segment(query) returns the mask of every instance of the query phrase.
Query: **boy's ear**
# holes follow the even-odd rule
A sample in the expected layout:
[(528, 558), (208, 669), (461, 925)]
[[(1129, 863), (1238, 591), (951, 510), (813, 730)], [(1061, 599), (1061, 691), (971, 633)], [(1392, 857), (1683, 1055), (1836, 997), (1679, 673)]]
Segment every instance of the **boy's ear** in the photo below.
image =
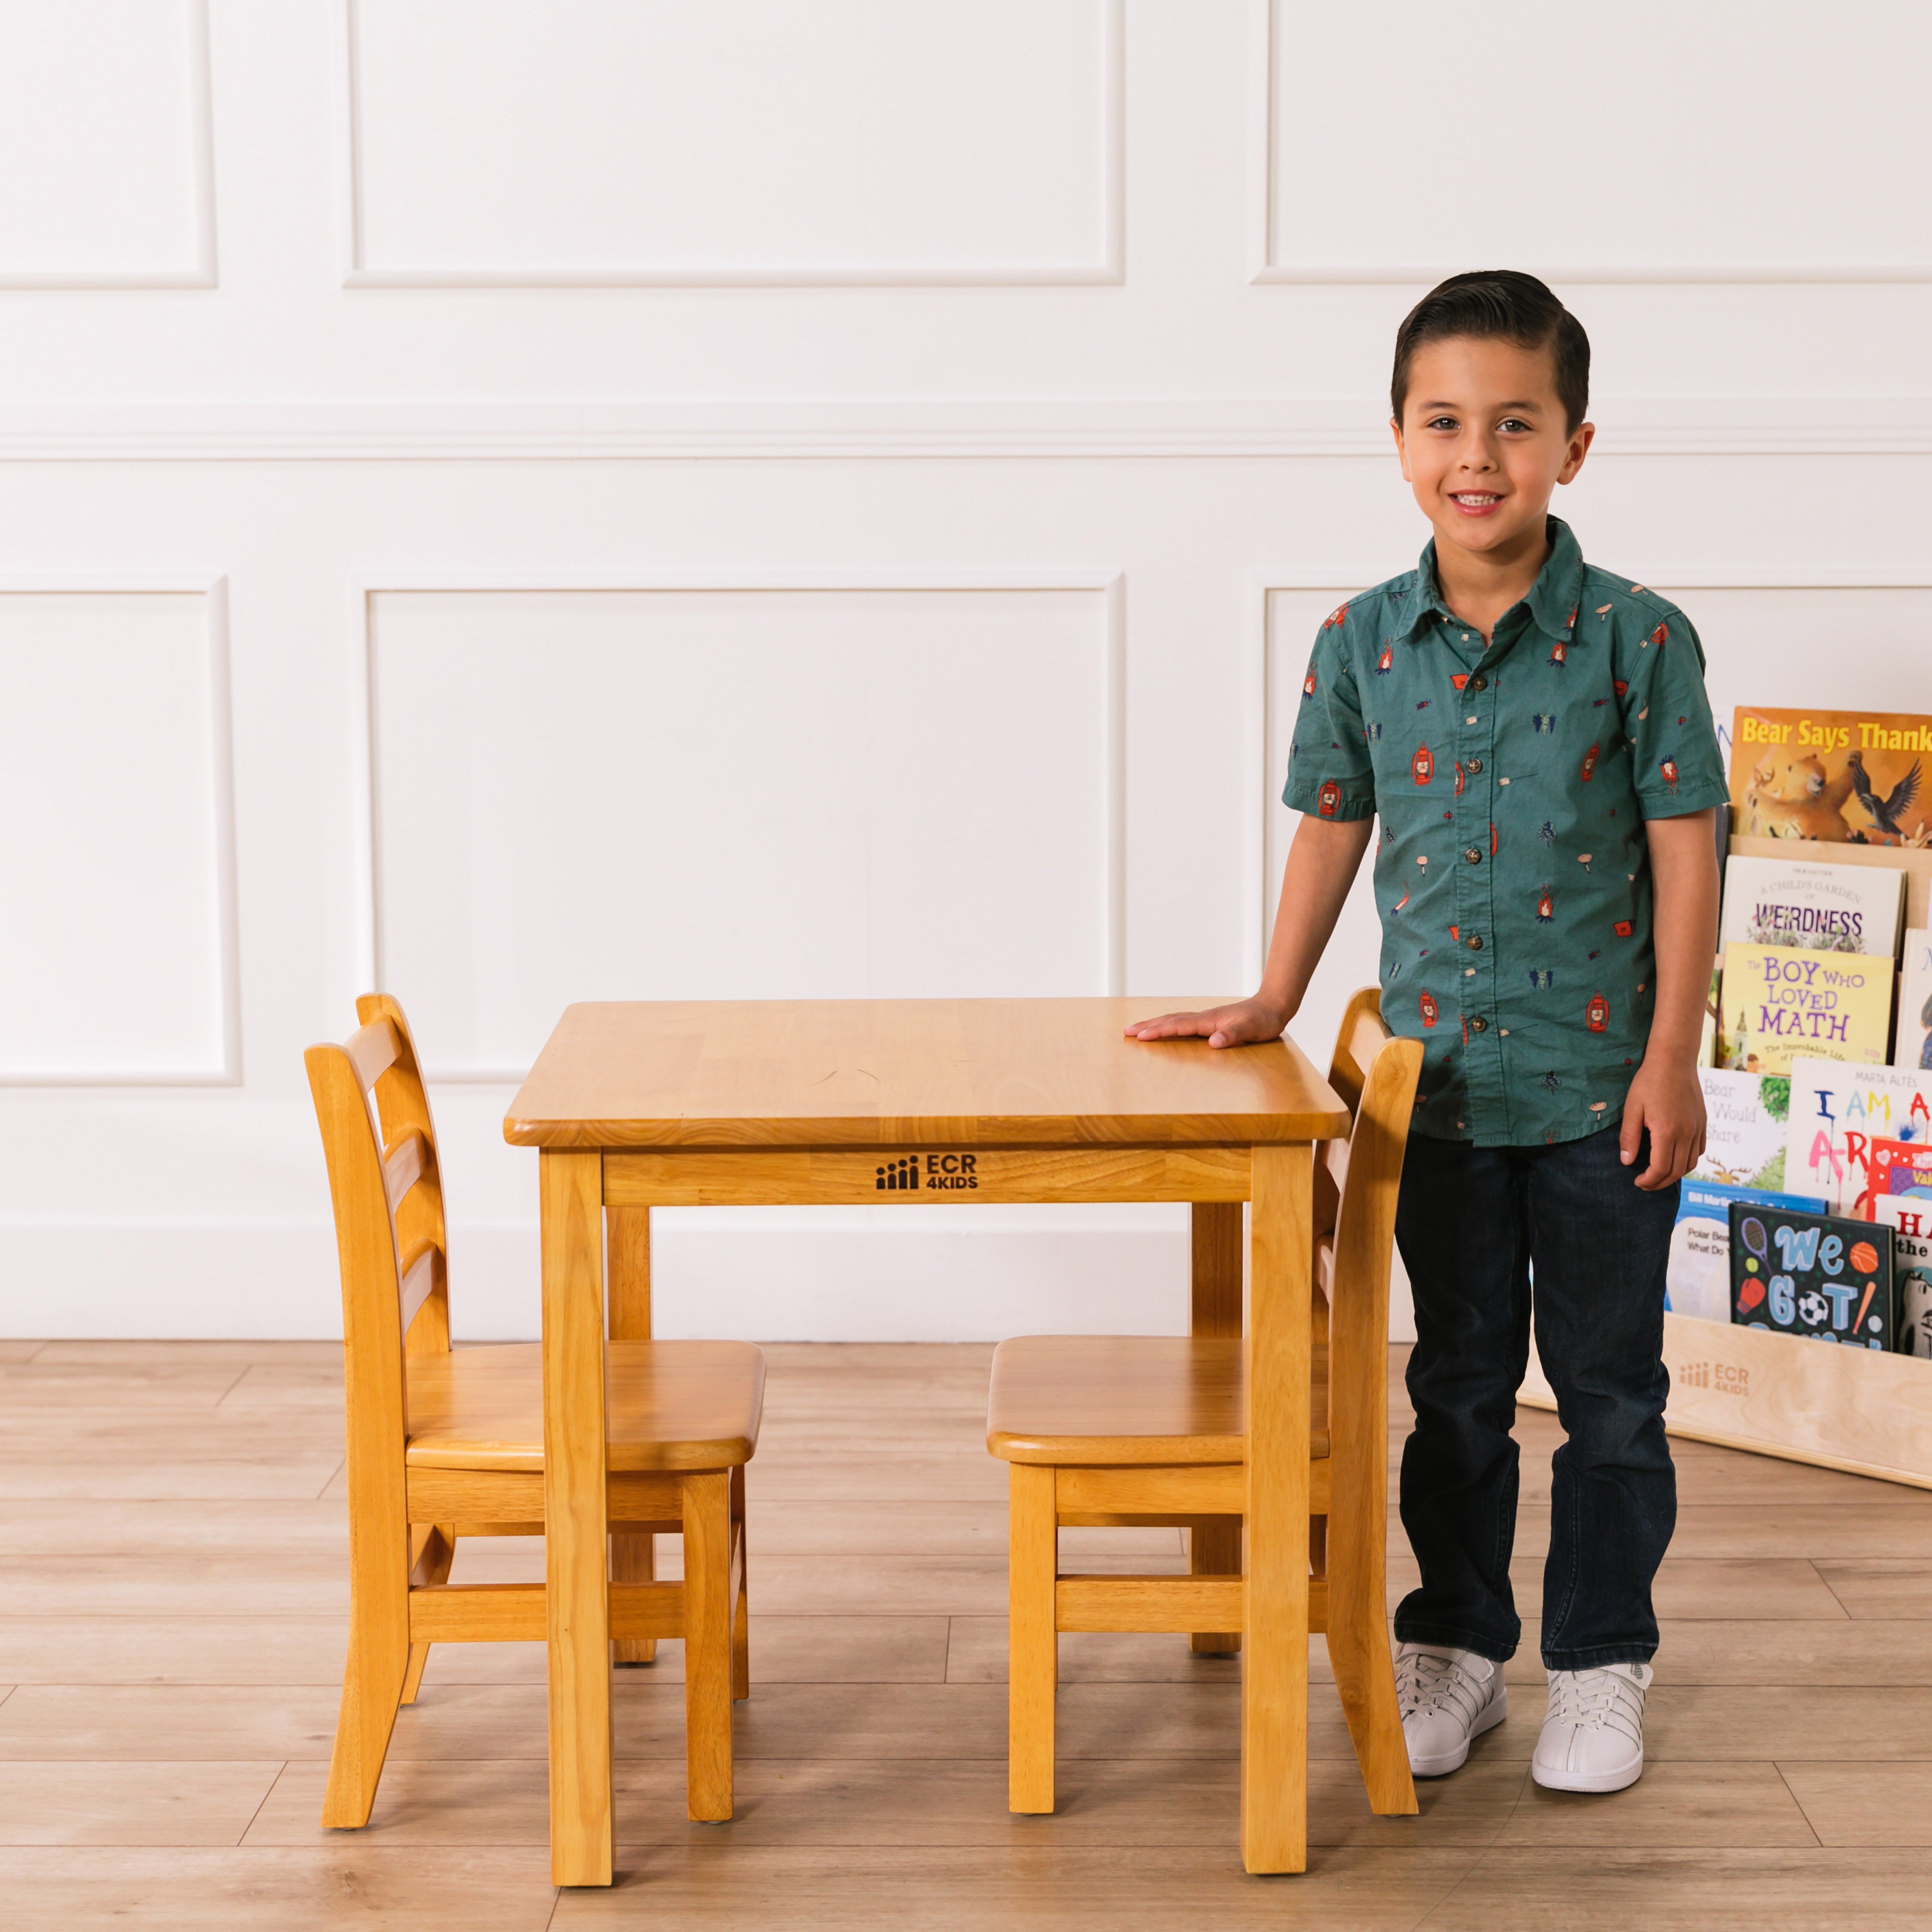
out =
[(1394, 436), (1397, 450), (1401, 473), (1405, 481), (1413, 481), (1409, 472), (1402, 430), (1400, 421), (1392, 416), (1389, 424)]
[(1571, 482), (1582, 466), (1594, 434), (1594, 425), (1587, 422), (1578, 426), (1570, 438), (1564, 464), (1556, 478), (1559, 484), (1566, 484)]

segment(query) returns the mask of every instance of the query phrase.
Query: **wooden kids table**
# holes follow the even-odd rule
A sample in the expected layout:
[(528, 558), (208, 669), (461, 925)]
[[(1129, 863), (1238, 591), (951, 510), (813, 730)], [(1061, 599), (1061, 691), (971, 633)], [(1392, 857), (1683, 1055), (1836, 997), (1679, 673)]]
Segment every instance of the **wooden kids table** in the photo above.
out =
[[(610, 1600), (605, 1483), (604, 1215), (609, 1214), (610, 1334), (649, 1336), (648, 1211), (652, 1206), (1168, 1202), (1193, 1203), (1195, 1332), (1242, 1333), (1241, 1203), (1252, 1202), (1246, 1351), (1250, 1410), (1241, 1718), (1241, 1846), (1250, 1873), (1300, 1870), (1305, 1864), (1312, 1142), (1347, 1133), (1348, 1109), (1291, 1041), (1215, 1052), (1201, 1041), (1127, 1042), (1124, 1025), (1173, 1001), (1090, 999), (598, 1004), (568, 1007), (509, 1109), (506, 1139), (540, 1150), (551, 1864), (558, 1884), (604, 1886), (612, 1881)], [(1196, 1566), (1224, 1573), (1227, 1551)]]

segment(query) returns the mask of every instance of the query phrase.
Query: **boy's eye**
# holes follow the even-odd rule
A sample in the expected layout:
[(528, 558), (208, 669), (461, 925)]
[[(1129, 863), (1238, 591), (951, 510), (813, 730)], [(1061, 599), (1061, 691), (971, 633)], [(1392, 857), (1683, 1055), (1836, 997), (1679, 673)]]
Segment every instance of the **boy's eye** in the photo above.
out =
[(1431, 430), (1454, 430), (1459, 427), (1456, 419), (1449, 416), (1439, 416), (1428, 421), (1426, 427)]

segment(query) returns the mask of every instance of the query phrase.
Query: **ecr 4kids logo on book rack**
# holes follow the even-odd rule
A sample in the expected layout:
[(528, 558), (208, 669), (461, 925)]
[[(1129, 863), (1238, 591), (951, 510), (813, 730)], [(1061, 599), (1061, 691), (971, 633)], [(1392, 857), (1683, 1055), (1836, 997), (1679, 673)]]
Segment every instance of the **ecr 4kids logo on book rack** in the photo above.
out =
[(958, 1191), (976, 1190), (979, 1184), (976, 1172), (977, 1156), (970, 1154), (928, 1154), (922, 1157), (914, 1154), (879, 1166), (875, 1171), (875, 1191)]

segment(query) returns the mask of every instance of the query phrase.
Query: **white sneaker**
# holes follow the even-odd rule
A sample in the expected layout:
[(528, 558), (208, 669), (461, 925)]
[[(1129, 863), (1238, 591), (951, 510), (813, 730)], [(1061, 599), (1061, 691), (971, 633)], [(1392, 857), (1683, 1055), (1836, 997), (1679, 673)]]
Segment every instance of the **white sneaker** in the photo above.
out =
[(1404, 1641), (1395, 1658), (1398, 1700), (1412, 1774), (1438, 1777), (1455, 1771), (1465, 1763), (1472, 1738), (1503, 1721), (1507, 1714), (1507, 1696), (1502, 1666), (1469, 1650)]
[(1606, 1794), (1622, 1790), (1637, 1781), (1643, 1766), (1642, 1722), (1646, 1696), (1654, 1674), (1646, 1664), (1619, 1664), (1589, 1670), (1550, 1672), (1548, 1709), (1531, 1768), (1535, 1782), (1547, 1789)]

